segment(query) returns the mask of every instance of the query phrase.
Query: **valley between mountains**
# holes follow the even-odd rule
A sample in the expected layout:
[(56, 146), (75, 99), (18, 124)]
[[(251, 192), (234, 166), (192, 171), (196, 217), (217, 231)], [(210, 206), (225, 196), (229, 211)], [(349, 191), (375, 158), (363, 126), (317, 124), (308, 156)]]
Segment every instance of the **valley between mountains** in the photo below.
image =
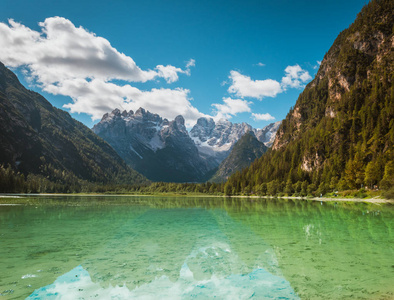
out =
[(325, 55), (315, 77), (305, 88), (283, 121), (273, 123), (261, 129), (256, 129), (246, 123), (233, 123), (225, 119), (199, 118), (193, 128), (186, 128), (184, 117), (180, 115), (171, 121), (143, 108), (134, 111), (114, 110), (105, 114), (92, 130), (74, 119), (66, 112), (55, 107), (41, 95), (25, 88), (14, 73), (4, 65), (0, 64), (0, 192), (124, 192), (128, 193), (185, 192), (233, 195), (292, 196), (344, 195), (362, 197), (381, 196), (394, 199), (394, 2), (387, 0), (373, 0), (362, 9), (353, 24), (341, 32)]

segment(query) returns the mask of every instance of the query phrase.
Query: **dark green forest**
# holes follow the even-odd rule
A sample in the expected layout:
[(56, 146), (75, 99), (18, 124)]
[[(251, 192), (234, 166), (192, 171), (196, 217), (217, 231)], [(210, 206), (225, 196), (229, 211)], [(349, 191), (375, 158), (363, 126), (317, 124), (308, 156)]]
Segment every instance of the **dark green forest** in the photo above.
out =
[[(5, 167), (0, 165), (0, 193), (119, 193), (131, 194), (142, 193), (148, 194), (161, 193), (168, 193), (183, 194), (187, 193), (206, 194), (211, 194), (215, 195), (224, 193), (224, 184), (212, 183), (208, 182), (204, 183), (178, 183), (156, 182), (151, 183), (147, 182), (144, 184), (139, 183), (137, 184), (129, 183), (119, 184), (124, 177), (124, 174), (115, 179), (111, 182), (107, 183), (97, 183), (78, 179), (74, 176), (69, 176), (65, 175), (63, 179), (59, 179), (55, 181), (41, 175), (31, 174), (26, 176), (14, 170), (11, 166)], [(58, 178), (62, 178), (63, 174), (58, 174)]]
[(247, 167), (255, 160), (263, 155), (268, 149), (262, 142), (258, 141), (253, 132), (248, 132), (238, 140), (235, 144), (233, 148), (227, 158), (219, 165), (218, 169), (214, 175), (210, 180), (214, 182), (224, 182), (230, 175)]
[[(19, 81), (15, 74), (0, 63), (0, 163), (5, 167), (11, 166), (13, 171), (22, 174), (27, 178), (43, 178), (43, 182), (51, 182), (43, 184), (42, 190), (53, 191), (68, 191), (70, 186), (77, 186), (79, 182), (114, 183), (122, 184), (127, 183), (144, 184), (149, 182), (145, 177), (128, 167), (111, 146), (95, 134), (87, 127), (74, 119), (66, 112), (53, 106), (41, 95), (25, 88)], [(9, 191), (15, 190), (10, 186)], [(62, 183), (66, 187), (60, 187)]]
[(232, 176), (225, 185), (225, 194), (253, 193), (273, 195), (279, 193), (290, 195), (324, 194), (337, 190), (378, 189), (390, 189), (394, 183), (394, 80), (393, 63), (394, 57), (392, 45), (394, 24), (394, 2), (386, 0), (371, 1), (359, 14), (357, 19), (349, 28), (340, 34), (325, 57), (315, 78), (305, 89), (279, 128), (278, 135), (272, 149), (248, 168)]

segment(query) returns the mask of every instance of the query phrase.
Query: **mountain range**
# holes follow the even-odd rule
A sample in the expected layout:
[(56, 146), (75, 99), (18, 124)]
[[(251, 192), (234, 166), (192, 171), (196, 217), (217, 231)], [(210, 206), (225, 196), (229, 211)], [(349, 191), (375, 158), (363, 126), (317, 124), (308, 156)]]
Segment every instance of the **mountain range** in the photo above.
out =
[[(172, 121), (163, 118), (140, 107), (136, 112), (115, 110), (104, 115), (101, 121), (94, 126), (92, 130), (99, 136), (108, 142), (131, 167), (153, 181), (178, 182), (200, 182), (208, 180), (215, 172), (220, 164), (230, 153), (236, 142), (249, 131), (254, 133), (260, 142), (271, 145), (280, 122), (273, 123), (262, 129), (254, 129), (247, 123), (236, 124), (223, 119), (216, 122), (211, 118), (199, 118), (189, 133), (185, 126), (184, 117), (178, 116)], [(250, 163), (249, 158), (245, 159)]]
[[(190, 132), (186, 129), (184, 119), (181, 115), (170, 121), (141, 108), (135, 112), (115, 110), (104, 115), (101, 121), (93, 127), (93, 131), (74, 119), (66, 112), (53, 106), (38, 93), (28, 90), (20, 83), (15, 74), (0, 63), (0, 124), (2, 129), (0, 133), (0, 164), (26, 176), (39, 176), (34, 181), (40, 186), (47, 186), (49, 182), (58, 184), (55, 189), (67, 190), (80, 191), (82, 186), (89, 182), (105, 184), (128, 184), (141, 185), (149, 183), (145, 176), (154, 181), (181, 182), (202, 182), (210, 179), (220, 164), (230, 153), (235, 143), (247, 132), (253, 132), (264, 144), (271, 145), (280, 122), (274, 123), (262, 129), (255, 129), (246, 123), (234, 124), (226, 120), (215, 121), (210, 118), (200, 118)], [(247, 163), (251, 163), (250, 158), (245, 157)]]
[[(394, 50), (394, 2), (389, 0), (373, 0), (362, 9), (354, 23), (347, 29), (341, 32), (325, 56), (315, 77), (306, 87), (283, 121), (271, 124), (262, 129), (255, 129), (245, 123), (238, 124), (211, 118), (200, 118), (190, 131), (185, 126), (185, 120), (181, 115), (170, 121), (141, 108), (135, 112), (115, 110), (104, 115), (92, 130), (74, 119), (66, 112), (52, 106), (44, 97), (23, 87), (14, 74), (0, 62), (0, 187), (0, 191), (46, 191), (81, 192), (88, 182), (97, 186), (122, 184), (144, 186), (151, 180), (169, 182), (203, 182), (207, 180), (222, 181), (228, 179), (225, 184), (178, 185), (158, 183), (149, 186), (146, 191), (181, 189), (196, 191), (223, 192), (227, 194), (300, 195), (320, 194), (349, 189), (391, 189), (394, 198)], [(49, 183), (57, 185), (48, 189)], [(29, 183), (27, 189), (23, 182)]]

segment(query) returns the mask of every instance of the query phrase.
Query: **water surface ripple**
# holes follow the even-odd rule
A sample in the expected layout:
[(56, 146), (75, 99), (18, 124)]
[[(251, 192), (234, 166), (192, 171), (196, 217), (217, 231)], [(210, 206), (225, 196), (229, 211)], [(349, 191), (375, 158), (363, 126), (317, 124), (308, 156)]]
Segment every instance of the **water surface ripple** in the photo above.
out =
[(32, 196), (19, 198), (0, 198), (0, 204), (23, 204), (19, 205), (0, 205), (0, 299), (11, 299), (191, 299), (276, 299), (394, 299), (394, 271), (393, 206), (358, 203), (346, 203), (281, 200), (277, 199), (151, 197), (77, 196)]

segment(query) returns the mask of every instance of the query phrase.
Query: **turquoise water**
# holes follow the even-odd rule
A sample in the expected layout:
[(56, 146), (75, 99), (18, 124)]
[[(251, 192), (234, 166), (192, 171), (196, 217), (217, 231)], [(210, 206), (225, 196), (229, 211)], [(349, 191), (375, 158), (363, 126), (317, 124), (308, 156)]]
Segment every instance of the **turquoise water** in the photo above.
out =
[[(0, 299), (196, 299), (368, 299), (394, 299), (394, 293), (394, 210), (393, 206), (358, 203), (322, 203), (318, 202), (262, 199), (186, 198), (89, 196), (83, 197), (34, 196), (15, 199), (0, 198)], [(3, 204), (22, 204), (13, 206)]]

